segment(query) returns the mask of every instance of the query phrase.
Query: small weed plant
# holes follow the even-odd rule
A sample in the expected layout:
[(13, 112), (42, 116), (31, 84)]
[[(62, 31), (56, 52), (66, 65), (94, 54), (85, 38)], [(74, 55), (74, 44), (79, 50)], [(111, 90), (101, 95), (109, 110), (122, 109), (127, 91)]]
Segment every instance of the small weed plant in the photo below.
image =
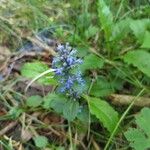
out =
[[(23, 93), (11, 90), (12, 84), (6, 89), (0, 90), (0, 101), (7, 109), (6, 115), (0, 117), (0, 121), (10, 120), (19, 120), (24, 129), (29, 128), (34, 134), (31, 143), (24, 149), (44, 149), (49, 148), (56, 150), (63, 150), (68, 149), (73, 150), (84, 149), (95, 150), (101, 149), (108, 150), (127, 149), (143, 150), (150, 149), (150, 130), (149, 123), (150, 109), (145, 106), (150, 106), (149, 94), (150, 90), (150, 6), (148, 0), (138, 0), (134, 1), (126, 0), (116, 0), (112, 1), (108, 0), (70, 0), (62, 1), (58, 0), (52, 1), (44, 0), (13, 0), (9, 2), (6, 0), (0, 2), (0, 41), (2, 45), (7, 45), (13, 52), (20, 47), (24, 47), (24, 40), (27, 44), (33, 35), (40, 37), (44, 43), (48, 45), (49, 40), (53, 39), (57, 40), (54, 50), (54, 55), (50, 55), (48, 63), (40, 59), (34, 59), (29, 62), (25, 62), (21, 67), (20, 79), (25, 78), (30, 80)], [(42, 112), (43, 116), (48, 114), (51, 115), (55, 114), (63, 120), (63, 124), (54, 124), (55, 128), (63, 128), (63, 132), (68, 133), (63, 135), (67, 140), (64, 142), (51, 142), (48, 137), (48, 134), (41, 134), (45, 131), (39, 129), (51, 129), (58, 137), (59, 133), (52, 128), (53, 126), (47, 127), (43, 122), (33, 118), (36, 113)], [(52, 87), (46, 94), (32, 94), (30, 97), (25, 95), (35, 83), (43, 87)], [(0, 144), (4, 149), (13, 150), (13, 139), (6, 137), (0, 137)], [(15, 102), (8, 102), (6, 93), (9, 93), (9, 99), (11, 94)], [(22, 95), (25, 100), (18, 102)], [(37, 46), (39, 52), (43, 51)], [(29, 117), (28, 121), (22, 121)], [(12, 83), (17, 84), (18, 80)], [(1, 46), (0, 48), (0, 57), (1, 55)], [(31, 112), (35, 114), (30, 116)], [(35, 120), (30, 122), (31, 118)], [(36, 130), (41, 132), (37, 134)], [(7, 80), (13, 81), (8, 78)]]

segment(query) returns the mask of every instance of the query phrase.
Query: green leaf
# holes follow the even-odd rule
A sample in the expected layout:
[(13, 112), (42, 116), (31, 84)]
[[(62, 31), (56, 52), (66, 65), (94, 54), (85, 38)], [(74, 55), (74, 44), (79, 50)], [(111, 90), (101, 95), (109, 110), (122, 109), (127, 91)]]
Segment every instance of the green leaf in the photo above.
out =
[(79, 103), (77, 101), (71, 100), (69, 100), (65, 103), (63, 111), (63, 116), (69, 121), (73, 121), (76, 117), (79, 111)]
[(97, 4), (98, 8), (97, 6), (98, 11), (99, 21), (105, 33), (105, 37), (106, 41), (109, 41), (110, 37), (112, 33), (113, 23), (113, 16), (109, 8), (106, 4), (104, 0), (98, 0), (98, 6)]
[(144, 38), (143, 43), (141, 46), (141, 48), (146, 48), (150, 49), (150, 32), (146, 31)]
[(145, 74), (149, 77), (150, 77), (150, 53), (146, 51), (141, 50), (137, 50), (135, 51), (131, 51), (126, 54), (123, 58), (126, 63), (131, 64), (136, 67)]
[(112, 31), (111, 41), (116, 41), (117, 43), (124, 38), (126, 37), (124, 36), (128, 36), (127, 35), (130, 31), (130, 23), (131, 19), (129, 18), (122, 20), (116, 23), (113, 28)]
[(114, 129), (119, 119), (118, 117), (118, 113), (113, 109), (114, 108), (110, 106), (109, 103), (108, 103), (105, 101), (98, 98), (90, 97), (86, 96), (84, 97), (88, 100), (91, 114), (95, 115), (107, 130), (111, 133)]
[(150, 19), (141, 19), (139, 20), (132, 20), (130, 23), (130, 27), (136, 37), (140, 43), (142, 43), (144, 38), (145, 33), (148, 27), (149, 25), (150, 27)]
[[(25, 63), (21, 69), (21, 72), (22, 76), (26, 76), (25, 77), (33, 79), (34, 78), (38, 76), (42, 73), (48, 70), (49, 68), (46, 64), (38, 61), (30, 63)], [(48, 74), (42, 77), (37, 81), (42, 84), (47, 85), (51, 84), (56, 85), (56, 82), (54, 78), (50, 78), (55, 74), (51, 73), (48, 73)]]
[(89, 26), (89, 27), (85, 32), (86, 39), (88, 39), (92, 37), (98, 32), (98, 28), (94, 26), (90, 25), (92, 26)]
[(89, 111), (87, 106), (84, 106), (80, 108), (77, 115), (77, 118), (85, 124), (89, 122)]
[(112, 89), (112, 84), (105, 79), (107, 78), (102, 77), (98, 77), (96, 81), (96, 83), (95, 81), (90, 92), (90, 95), (97, 97), (102, 97), (107, 96), (113, 92), (114, 92), (113, 87)]
[(46, 109), (51, 109), (51, 108), (55, 110), (56, 112), (61, 113), (63, 112), (64, 106), (66, 103), (66, 98), (61, 95), (58, 95), (54, 93), (51, 93), (47, 95), (44, 99), (44, 103), (43, 107)]
[(104, 63), (104, 61), (100, 58), (93, 54), (91, 54), (89, 55), (84, 58), (84, 62), (83, 63), (80, 67), (81, 71), (84, 72), (87, 70), (94, 69), (101, 69), (103, 67)]
[(35, 95), (36, 96), (32, 96), (28, 98), (26, 102), (27, 106), (32, 107), (36, 107), (40, 106), (43, 100), (41, 96)]
[(8, 115), (6, 115), (12, 119), (16, 119), (24, 112), (23, 109), (16, 107), (12, 107), (8, 113)]
[(141, 113), (137, 116), (136, 117), (136, 121), (135, 121), (142, 130), (146, 133), (149, 138), (150, 138), (150, 119), (148, 119), (150, 116), (150, 109), (149, 108), (145, 108), (141, 110)]
[(145, 150), (150, 148), (150, 125), (149, 127), (150, 122), (149, 118), (150, 114), (150, 109), (148, 108), (143, 108), (140, 113), (141, 114), (139, 114), (135, 117), (136, 119), (135, 121), (138, 127), (139, 128), (129, 128), (128, 131), (124, 132), (126, 133), (124, 134), (127, 139), (130, 143), (130, 146), (134, 148), (136, 150)]
[(46, 109), (51, 109), (51, 108), (53, 109), (57, 112), (63, 114), (63, 115), (67, 120), (72, 121), (77, 116), (79, 109), (79, 103), (77, 101), (71, 100), (67, 100), (63, 95), (59, 95), (54, 93), (51, 93), (47, 95), (44, 99), (44, 103), (43, 107)]
[(45, 148), (46, 147), (48, 143), (48, 139), (44, 136), (38, 136), (34, 138), (35, 145), (40, 148)]

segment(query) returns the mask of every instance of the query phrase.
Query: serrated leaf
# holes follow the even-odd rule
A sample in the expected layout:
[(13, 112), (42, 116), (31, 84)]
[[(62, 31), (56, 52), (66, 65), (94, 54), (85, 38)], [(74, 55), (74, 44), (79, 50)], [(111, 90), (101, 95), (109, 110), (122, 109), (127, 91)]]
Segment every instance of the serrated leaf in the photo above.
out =
[(145, 74), (149, 77), (150, 77), (150, 53), (146, 51), (141, 50), (137, 50), (135, 51), (131, 51), (126, 54), (123, 58), (126, 63), (131, 64), (136, 67)]
[(108, 42), (109, 40), (109, 39), (112, 33), (113, 23), (113, 16), (109, 8), (106, 4), (104, 0), (98, 0), (98, 6), (97, 4), (98, 8), (97, 6), (98, 11), (99, 21), (105, 33), (105, 37)]
[(27, 106), (32, 107), (36, 107), (40, 106), (43, 100), (41, 96), (35, 95), (36, 96), (32, 96), (28, 98), (26, 102)]
[(150, 49), (150, 32), (147, 31), (144, 36), (143, 45), (142, 43), (141, 48), (146, 48)]
[[(34, 78), (38, 76), (42, 73), (48, 70), (49, 68), (46, 64), (42, 62), (36, 61), (37, 62), (25, 63), (21, 69), (21, 75), (26, 77), (29, 78), (33, 79)], [(50, 78), (53, 76), (53, 73), (48, 73), (48, 74), (42, 77), (37, 81), (42, 84), (47, 85), (51, 84), (56, 85), (56, 82), (54, 78)]]
[(107, 130), (111, 133), (114, 129), (119, 119), (118, 117), (118, 113), (114, 110), (112, 106), (108, 105), (110, 104), (105, 101), (98, 98), (90, 97), (86, 96), (85, 98), (88, 100), (91, 114), (95, 115)]
[(136, 121), (135, 121), (140, 128), (146, 133), (149, 138), (150, 138), (150, 119), (148, 119), (150, 116), (150, 109), (148, 108), (144, 108), (144, 110), (143, 108), (138, 116), (136, 116)]
[(85, 72), (86, 70), (95, 69), (99, 69), (103, 67), (104, 63), (104, 61), (95, 55), (93, 54), (91, 54), (87, 56), (84, 58), (84, 60), (83, 64), (81, 64), (80, 68), (82, 72)]
[(124, 134), (127, 139), (130, 143), (130, 146), (134, 148), (136, 150), (145, 150), (150, 148), (150, 128), (149, 126), (150, 122), (149, 118), (150, 114), (150, 109), (148, 108), (143, 108), (141, 112), (135, 117), (136, 119), (135, 121), (138, 127), (139, 128), (129, 128), (128, 131), (124, 132), (126, 133)]
[(122, 20), (116, 23), (113, 28), (112, 31), (112, 35), (110, 40), (113, 41), (117, 41), (117, 42), (123, 39), (124, 37), (125, 39), (125, 37), (130, 31), (130, 23), (131, 19), (129, 18)]
[(58, 95), (54, 93), (52, 93), (48, 94), (44, 99), (44, 102), (43, 107), (46, 109), (51, 109), (51, 108), (55, 110), (56, 112), (61, 113), (63, 112), (63, 109), (66, 102), (66, 98), (61, 95)]
[(65, 103), (63, 111), (63, 116), (69, 121), (73, 121), (77, 116), (79, 109), (79, 103), (77, 101), (71, 100), (69, 100)]
[(55, 110), (56, 112), (61, 113), (62, 113), (65, 118), (70, 121), (72, 121), (77, 116), (79, 109), (79, 103), (76, 101), (72, 100), (68, 100), (64, 97), (62, 95), (58, 95), (54, 93), (51, 93), (47, 95), (44, 99), (44, 103), (43, 107), (46, 109), (51, 109), (51, 108)]
[(107, 96), (113, 92), (114, 91), (110, 82), (107, 81), (106, 78), (102, 77), (98, 77), (96, 81), (94, 83), (90, 92), (91, 95), (97, 97), (102, 97)]
[(92, 37), (98, 32), (98, 28), (94, 26), (90, 25), (92, 26), (89, 26), (89, 27), (85, 32), (86, 39), (88, 39)]
[(130, 23), (130, 27), (136, 37), (140, 43), (142, 43), (144, 38), (145, 33), (148, 27), (149, 25), (150, 27), (150, 19), (141, 19), (139, 20), (132, 20)]
[(40, 148), (45, 148), (48, 143), (48, 139), (44, 136), (38, 136), (34, 138), (35, 145)]

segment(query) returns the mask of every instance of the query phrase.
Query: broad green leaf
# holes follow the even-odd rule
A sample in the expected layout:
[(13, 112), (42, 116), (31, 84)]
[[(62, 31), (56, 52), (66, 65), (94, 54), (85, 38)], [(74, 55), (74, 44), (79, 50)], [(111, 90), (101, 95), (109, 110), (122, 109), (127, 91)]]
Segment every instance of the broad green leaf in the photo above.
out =
[(135, 121), (138, 126), (146, 133), (149, 138), (150, 138), (150, 119), (148, 119), (150, 116), (150, 109), (149, 108), (146, 108), (142, 109), (140, 114), (137, 116), (136, 117), (136, 121)]
[(27, 106), (32, 107), (36, 107), (40, 106), (43, 100), (41, 96), (35, 95), (36, 96), (32, 96), (28, 98), (26, 102)]
[[(34, 78), (38, 76), (42, 73), (48, 70), (49, 69), (48, 65), (47, 65), (44, 63), (37, 61), (36, 62), (26, 63), (24, 64), (21, 70), (21, 72), (22, 76), (26, 76), (25, 77), (33, 79)], [(55, 74), (51, 73), (50, 73), (44, 76), (39, 79), (38, 80), (39, 83), (47, 85), (52, 84), (56, 85), (56, 82), (54, 78), (51, 77)]]
[(65, 148), (61, 146), (57, 147), (54, 148), (57, 150), (65, 150)]
[(98, 28), (94, 26), (90, 25), (92, 26), (89, 26), (89, 27), (85, 32), (86, 39), (88, 39), (92, 37), (98, 32)]
[(94, 83), (90, 92), (91, 95), (97, 97), (102, 97), (107, 96), (113, 92), (114, 91), (112, 87), (112, 84), (105, 79), (107, 78), (102, 77), (98, 77), (96, 81)]
[(118, 113), (114, 110), (112, 106), (108, 105), (110, 104), (105, 101), (98, 98), (90, 97), (86, 96), (84, 97), (88, 100), (91, 114), (95, 115), (107, 130), (111, 133), (114, 129), (119, 119), (118, 117)]
[(150, 32), (146, 31), (144, 38), (143, 43), (141, 47), (143, 48), (147, 48), (150, 49)]
[(150, 149), (150, 125), (149, 127), (150, 122), (149, 118), (150, 114), (150, 109), (148, 108), (143, 108), (140, 113), (141, 114), (139, 114), (135, 117), (136, 119), (135, 121), (138, 127), (136, 128), (129, 128), (128, 131), (124, 132), (126, 133), (124, 134), (127, 139), (130, 143), (130, 146), (136, 150), (143, 150)]
[(110, 40), (113, 41), (119, 42), (121, 40), (127, 36), (127, 35), (130, 31), (130, 23), (131, 19), (129, 18), (122, 20), (116, 23), (113, 28), (112, 31), (112, 35)]
[(46, 109), (51, 109), (51, 108), (55, 110), (57, 112), (63, 114), (63, 115), (67, 120), (72, 121), (77, 116), (79, 109), (79, 103), (77, 101), (71, 100), (67, 100), (64, 96), (55, 94), (56, 93), (51, 93), (47, 95), (44, 99), (44, 103), (43, 107)]
[(37, 61), (36, 62), (26, 63), (24, 64), (21, 70), (22, 75), (27, 77), (32, 78), (49, 69), (47, 65), (41, 62)]
[(98, 11), (99, 21), (105, 33), (105, 37), (106, 41), (109, 41), (110, 37), (112, 33), (113, 23), (113, 16), (109, 8), (106, 4), (104, 0), (98, 0), (98, 6), (97, 4), (98, 8), (97, 6)]
[(140, 50), (134, 50), (136, 51), (131, 51), (126, 54), (123, 58), (126, 63), (131, 64), (136, 67), (145, 74), (149, 77), (150, 77), (150, 53), (146, 51)]
[(79, 111), (79, 105), (78, 101), (70, 100), (69, 100), (65, 103), (63, 111), (63, 115), (68, 121), (72, 121), (76, 118)]
[(66, 102), (66, 98), (61, 95), (58, 95), (54, 93), (52, 93), (48, 94), (45, 98), (44, 96), (44, 103), (43, 107), (46, 109), (51, 109), (51, 108), (55, 110), (56, 112), (61, 113), (63, 112), (63, 109)]
[(44, 136), (38, 136), (34, 138), (35, 145), (40, 148), (45, 148), (46, 147), (48, 143), (48, 139)]
[(84, 62), (83, 63), (80, 67), (81, 71), (84, 72), (87, 70), (94, 69), (101, 69), (103, 67), (104, 63), (104, 61), (100, 58), (93, 54), (91, 54), (89, 55), (84, 58)]
[(145, 33), (148, 27), (150, 27), (150, 19), (142, 19), (138, 20), (132, 20), (130, 23), (130, 27), (136, 37), (140, 43), (142, 43), (144, 38)]

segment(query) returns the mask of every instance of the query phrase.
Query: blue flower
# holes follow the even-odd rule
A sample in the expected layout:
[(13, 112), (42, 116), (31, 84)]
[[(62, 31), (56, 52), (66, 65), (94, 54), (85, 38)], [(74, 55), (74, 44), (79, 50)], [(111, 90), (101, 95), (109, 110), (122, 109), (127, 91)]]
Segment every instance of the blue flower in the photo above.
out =
[(56, 49), (56, 51), (61, 52), (64, 50), (64, 45), (59, 44)]
[(68, 65), (70, 65), (70, 66), (74, 64), (75, 60), (75, 58), (73, 57), (68, 57), (70, 58), (66, 58), (68, 59), (66, 60)]
[[(52, 68), (56, 69), (55, 70), (55, 73), (58, 79), (59, 83), (58, 87), (58, 91), (64, 94), (65, 94), (73, 99), (75, 99), (79, 98), (82, 93), (84, 88), (81, 88), (84, 86), (85, 82), (83, 78), (82, 79), (82, 74), (79, 68), (79, 66), (82, 62), (82, 59), (78, 58), (77, 55), (77, 50), (73, 49), (72, 48), (68, 43), (64, 45), (59, 44), (56, 49), (57, 54), (58, 55), (54, 57), (52, 63)], [(80, 85), (80, 92), (77, 87), (79, 87)], [(73, 69), (77, 70), (76, 72), (72, 70)]]
[(63, 68), (57, 68), (55, 71), (56, 76), (57, 75), (61, 75), (63, 72)]
[(74, 79), (73, 78), (69, 76), (67, 80), (65, 86), (66, 86), (66, 90), (67, 89), (73, 88), (72, 87), (74, 83)]
[(81, 64), (84, 62), (80, 59), (78, 59), (77, 58), (76, 63)]

